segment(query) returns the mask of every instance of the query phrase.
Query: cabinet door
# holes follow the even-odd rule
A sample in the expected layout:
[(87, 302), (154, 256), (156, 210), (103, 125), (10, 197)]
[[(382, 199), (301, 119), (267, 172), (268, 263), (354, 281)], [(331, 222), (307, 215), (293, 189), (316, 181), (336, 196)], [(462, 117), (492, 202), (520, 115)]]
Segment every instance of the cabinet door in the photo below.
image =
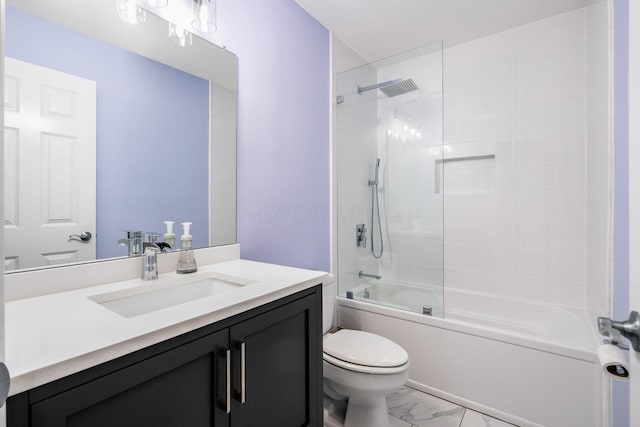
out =
[(231, 423), (232, 427), (294, 427), (322, 425), (321, 317), (320, 298), (310, 295), (231, 327), (230, 331), (233, 356), (233, 372), (232, 379), (234, 394), (232, 401)]
[(87, 427), (130, 427), (167, 427), (228, 426), (229, 420), (226, 409), (226, 397), (228, 333), (226, 329), (160, 354), (70, 390), (31, 405), (32, 427)]

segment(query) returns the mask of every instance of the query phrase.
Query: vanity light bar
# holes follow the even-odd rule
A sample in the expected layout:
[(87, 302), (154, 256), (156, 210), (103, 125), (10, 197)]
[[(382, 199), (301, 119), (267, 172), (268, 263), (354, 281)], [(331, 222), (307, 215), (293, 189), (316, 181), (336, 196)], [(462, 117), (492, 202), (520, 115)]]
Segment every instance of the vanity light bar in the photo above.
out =
[[(217, 29), (217, 9), (216, 0), (190, 0), (187, 5), (182, 0), (172, 0), (172, 5), (175, 4), (174, 10), (177, 16), (187, 17), (184, 24), (174, 23), (177, 28), (183, 28), (183, 26), (190, 25), (194, 29), (202, 33), (214, 33)], [(124, 21), (131, 24), (138, 24), (145, 23), (147, 19), (147, 10), (168, 8), (169, 4), (169, 0), (115, 0), (118, 16)], [(179, 45), (190, 45), (181, 40)], [(167, 13), (161, 13), (161, 15), (167, 15)], [(187, 20), (190, 24), (185, 24)]]

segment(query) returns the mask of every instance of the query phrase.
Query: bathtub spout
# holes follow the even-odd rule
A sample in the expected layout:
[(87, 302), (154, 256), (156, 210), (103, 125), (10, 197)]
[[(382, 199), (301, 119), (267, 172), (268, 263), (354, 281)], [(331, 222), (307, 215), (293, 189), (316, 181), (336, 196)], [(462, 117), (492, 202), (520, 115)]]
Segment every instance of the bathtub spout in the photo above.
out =
[(366, 277), (370, 278), (374, 278), (378, 280), (382, 278), (382, 276), (378, 275), (371, 274), (365, 273), (361, 270), (360, 272), (359, 270), (358, 277), (361, 278)]

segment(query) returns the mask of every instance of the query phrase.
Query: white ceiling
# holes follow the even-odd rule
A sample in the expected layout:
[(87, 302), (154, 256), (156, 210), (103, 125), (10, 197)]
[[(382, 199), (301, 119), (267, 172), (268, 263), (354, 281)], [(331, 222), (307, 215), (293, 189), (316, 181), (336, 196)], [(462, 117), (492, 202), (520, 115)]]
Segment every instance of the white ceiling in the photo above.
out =
[(369, 62), (422, 46), (432, 41), (443, 40), (446, 47), (462, 43), (558, 14), (586, 6), (590, 0), (294, 0), (311, 15)]

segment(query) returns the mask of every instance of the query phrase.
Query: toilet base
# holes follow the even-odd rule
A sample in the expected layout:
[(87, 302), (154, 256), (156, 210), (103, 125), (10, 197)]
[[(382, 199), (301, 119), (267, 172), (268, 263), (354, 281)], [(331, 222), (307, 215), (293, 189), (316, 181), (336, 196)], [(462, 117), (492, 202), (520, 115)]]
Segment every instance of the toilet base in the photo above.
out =
[(347, 403), (346, 400), (337, 400), (324, 393), (323, 404), (323, 427), (344, 427)]
[(333, 365), (325, 360), (323, 364), (324, 376), (324, 393), (333, 400), (346, 401), (347, 405), (344, 423), (344, 427), (389, 427), (389, 420), (386, 399), (387, 395), (399, 389), (408, 380), (408, 362), (403, 371), (391, 374), (369, 374), (351, 371)]
[(323, 423), (324, 427), (389, 427), (389, 418), (386, 403), (386, 399), (382, 397), (371, 399), (360, 400), (356, 399), (344, 400), (336, 400), (324, 394), (324, 406)]
[(366, 398), (361, 398), (353, 397), (349, 399), (347, 409), (344, 426), (347, 427), (389, 427), (389, 422), (387, 406), (385, 396), (378, 396), (374, 397), (370, 396)]

